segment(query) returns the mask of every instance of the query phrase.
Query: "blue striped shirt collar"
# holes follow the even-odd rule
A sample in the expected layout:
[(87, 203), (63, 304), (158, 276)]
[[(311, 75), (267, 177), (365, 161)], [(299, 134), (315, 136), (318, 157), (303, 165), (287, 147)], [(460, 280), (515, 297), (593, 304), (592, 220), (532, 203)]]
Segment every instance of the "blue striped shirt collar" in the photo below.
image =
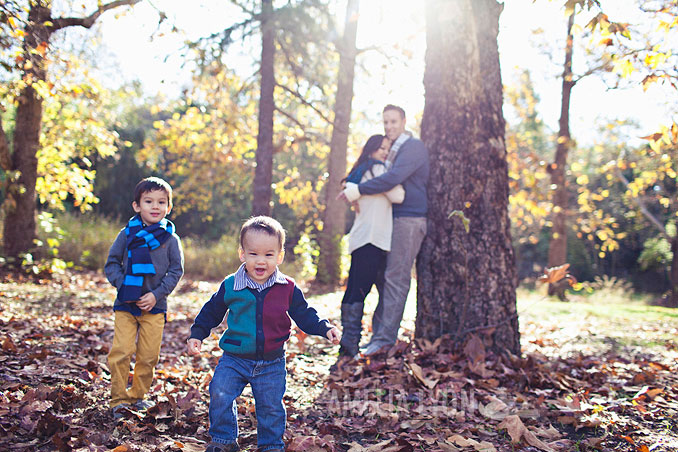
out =
[(257, 283), (250, 278), (245, 268), (245, 264), (243, 263), (236, 272), (234, 276), (234, 290), (237, 291), (242, 290), (248, 287), (260, 291), (262, 291), (272, 286), (277, 283), (282, 284), (287, 284), (288, 282), (283, 273), (276, 267), (275, 272), (271, 275), (267, 281), (262, 284)]

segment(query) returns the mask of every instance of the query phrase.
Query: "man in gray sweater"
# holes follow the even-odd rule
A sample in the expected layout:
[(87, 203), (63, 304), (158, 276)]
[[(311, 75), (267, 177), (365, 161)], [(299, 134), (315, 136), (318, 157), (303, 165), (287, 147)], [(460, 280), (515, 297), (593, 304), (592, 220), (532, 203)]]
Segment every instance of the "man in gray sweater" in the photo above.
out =
[(364, 353), (366, 355), (375, 354), (383, 348), (395, 344), (410, 286), (411, 270), (426, 232), (427, 196), (427, 187), (429, 175), (429, 163), (428, 152), (423, 142), (405, 131), (406, 118), (404, 110), (400, 107), (388, 104), (383, 111), (385, 134), (393, 143), (387, 158), (387, 172), (366, 182), (348, 187), (339, 196), (353, 202), (363, 195), (369, 195), (386, 192), (401, 183), (405, 191), (405, 198), (402, 204), (393, 204), (393, 227), (391, 251), (388, 255), (384, 279), (384, 288), (373, 317), (373, 335)]

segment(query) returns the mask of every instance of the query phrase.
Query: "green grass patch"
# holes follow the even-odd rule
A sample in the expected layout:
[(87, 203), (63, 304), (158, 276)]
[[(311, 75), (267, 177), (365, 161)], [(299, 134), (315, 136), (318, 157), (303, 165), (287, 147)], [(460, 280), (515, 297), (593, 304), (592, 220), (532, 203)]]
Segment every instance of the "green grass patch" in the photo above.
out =
[(678, 310), (674, 309), (646, 304), (652, 297), (643, 297), (628, 291), (625, 301), (621, 296), (611, 297), (604, 290), (594, 291), (586, 296), (570, 297), (572, 301), (564, 302), (544, 295), (545, 291), (528, 291), (521, 288), (518, 292), (518, 311), (522, 330), (527, 333), (527, 340), (537, 340), (541, 338), (529, 338), (536, 324), (551, 331), (546, 339), (567, 348), (573, 348), (575, 343), (582, 352), (588, 349), (605, 350), (615, 350), (624, 348), (649, 349), (665, 349), (674, 345), (678, 324)]

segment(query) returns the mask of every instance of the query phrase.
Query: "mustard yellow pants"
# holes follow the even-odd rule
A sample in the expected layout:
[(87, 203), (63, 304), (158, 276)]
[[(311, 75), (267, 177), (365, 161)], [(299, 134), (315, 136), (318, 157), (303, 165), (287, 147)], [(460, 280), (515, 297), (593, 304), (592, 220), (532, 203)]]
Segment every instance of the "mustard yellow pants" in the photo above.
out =
[[(164, 313), (152, 314), (144, 312), (141, 316), (136, 316), (124, 311), (115, 311), (113, 344), (108, 356), (108, 364), (111, 375), (111, 408), (123, 403), (131, 404), (143, 399), (145, 395), (150, 389), (154, 372), (154, 368), (158, 361), (165, 321)], [(131, 357), (136, 354), (132, 387), (127, 390)]]

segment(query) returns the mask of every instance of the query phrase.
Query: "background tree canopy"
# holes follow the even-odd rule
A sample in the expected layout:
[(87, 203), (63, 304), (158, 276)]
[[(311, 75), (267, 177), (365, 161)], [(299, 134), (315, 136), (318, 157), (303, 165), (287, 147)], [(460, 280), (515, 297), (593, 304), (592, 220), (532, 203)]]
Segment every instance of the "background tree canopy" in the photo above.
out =
[[(2, 103), (0, 146), (5, 258), (15, 262), (53, 256), (59, 243), (44, 238), (67, 240), (75, 231), (45, 232), (34, 221), (36, 212), (79, 212), (75, 222), (57, 214), (63, 225), (109, 219), (114, 230), (130, 215), (131, 189), (140, 178), (152, 174), (166, 178), (176, 188), (174, 218), (182, 235), (204, 245), (229, 241), (252, 207), (259, 127), (261, 64), (261, 3), (257, 1), (205, 2), (188, 11), (170, 2), (163, 6), (134, 1), (110, 3), (53, 1), (11, 1), (0, 7)], [(640, 290), (667, 291), (678, 282), (678, 265), (672, 265), (675, 245), (676, 140), (675, 102), (658, 102), (657, 98), (675, 99), (677, 7), (671, 1), (567, 1), (557, 2), (507, 2), (500, 16), (498, 42), (503, 82), (511, 230), (518, 280), (533, 280), (547, 264), (555, 217), (561, 213), (566, 239), (565, 258), (579, 282), (605, 275), (629, 279)], [(273, 2), (274, 72), (271, 189), (272, 214), (281, 220), (291, 235), (288, 258), (297, 259), (295, 270), (312, 279), (320, 262), (324, 270), (339, 260), (330, 235), (323, 237), (323, 230), (346, 231), (341, 216), (325, 214), (329, 196), (346, 169), (329, 163), (342, 52), (346, 23), (346, 2), (318, 0), (311, 2)], [(353, 93), (345, 160), (350, 166), (366, 136), (381, 131), (380, 108), (387, 102), (402, 104), (408, 112), (408, 127), (418, 135), (424, 100), (422, 84), (425, 22), (423, 9), (412, 5), (371, 2), (358, 6)], [(153, 45), (154, 62), (135, 63), (135, 52), (118, 53), (128, 39), (109, 38), (116, 25), (129, 27), (140, 52)], [(561, 113), (562, 78), (573, 83), (569, 107), (570, 137), (564, 140), (555, 120)], [(64, 259), (78, 265), (98, 265), (93, 244)], [(573, 17), (571, 74), (563, 70), (568, 15)], [(530, 24), (531, 38), (517, 16), (540, 13), (543, 20)], [(554, 152), (563, 143), (569, 144), (567, 160), (557, 163)], [(40, 116), (20, 111), (28, 94)], [(151, 74), (157, 67), (171, 67), (160, 84)], [(616, 102), (629, 107), (611, 114), (606, 104)], [(563, 183), (554, 182), (552, 175), (562, 169)], [(644, 108), (648, 115), (633, 110), (639, 98)], [(553, 204), (559, 188), (568, 196)], [(215, 21), (216, 10), (230, 13)]]

